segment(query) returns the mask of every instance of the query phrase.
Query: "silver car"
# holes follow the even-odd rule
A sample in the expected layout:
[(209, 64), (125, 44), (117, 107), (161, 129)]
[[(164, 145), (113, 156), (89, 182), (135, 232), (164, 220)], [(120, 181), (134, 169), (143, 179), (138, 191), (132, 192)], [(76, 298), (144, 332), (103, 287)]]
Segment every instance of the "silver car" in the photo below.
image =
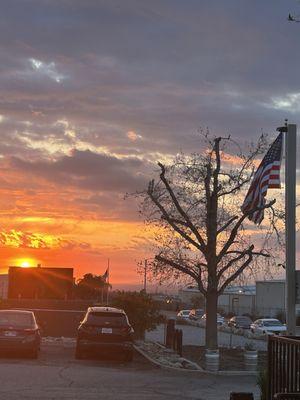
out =
[(269, 334), (285, 334), (286, 332), (286, 325), (281, 323), (278, 319), (266, 318), (262, 318), (264, 319), (259, 319), (253, 322), (250, 327), (252, 333)]

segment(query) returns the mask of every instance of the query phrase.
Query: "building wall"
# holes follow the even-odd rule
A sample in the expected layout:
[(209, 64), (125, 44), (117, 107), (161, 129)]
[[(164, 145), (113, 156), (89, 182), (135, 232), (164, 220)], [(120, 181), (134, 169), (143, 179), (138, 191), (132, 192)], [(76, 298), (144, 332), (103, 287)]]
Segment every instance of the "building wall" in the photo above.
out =
[(8, 275), (6, 274), (1, 274), (0, 277), (0, 299), (7, 299), (8, 295)]
[(285, 311), (285, 280), (276, 280), (272, 281), (256, 281), (256, 313), (262, 316), (266, 316), (275, 317), (279, 313)]
[(255, 294), (235, 293), (225, 293), (219, 297), (218, 303), (218, 307), (227, 313), (234, 313), (235, 315), (252, 314), (255, 309)]
[(38, 267), (32, 268), (10, 267), (8, 277), (8, 298), (13, 299), (67, 299), (72, 297), (73, 279), (73, 268), (60, 268)]

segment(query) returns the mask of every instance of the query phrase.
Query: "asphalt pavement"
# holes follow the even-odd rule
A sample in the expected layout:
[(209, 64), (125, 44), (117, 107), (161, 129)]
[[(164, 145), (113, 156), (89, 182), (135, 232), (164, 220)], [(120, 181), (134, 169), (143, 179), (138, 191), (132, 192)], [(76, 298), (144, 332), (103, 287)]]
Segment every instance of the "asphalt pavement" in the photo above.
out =
[[(233, 334), (219, 331), (218, 334), (218, 341), (220, 346), (231, 347), (244, 347), (246, 343), (252, 342), (254, 348), (258, 350), (267, 350), (267, 341), (262, 340), (250, 339), (243, 336)], [(183, 345), (192, 345), (205, 346), (205, 328), (189, 325), (177, 325), (177, 328), (182, 329), (183, 333)], [(153, 341), (157, 341), (164, 344), (165, 325), (161, 324), (153, 331), (146, 333), (146, 339)]]
[(39, 358), (34, 360), (12, 356), (0, 356), (0, 398), (8, 400), (67, 400), (97, 400), (101, 399), (110, 400), (129, 400), (146, 399), (157, 400), (168, 399), (177, 400), (182, 399), (205, 400), (228, 400), (230, 391), (257, 391), (254, 377), (243, 377), (217, 376), (193, 372), (170, 371), (158, 368), (152, 365), (139, 354), (135, 353), (133, 363), (125, 363), (117, 358), (107, 359), (96, 358), (85, 360), (74, 360), (74, 347), (64, 347), (62, 343), (52, 344), (43, 344)]

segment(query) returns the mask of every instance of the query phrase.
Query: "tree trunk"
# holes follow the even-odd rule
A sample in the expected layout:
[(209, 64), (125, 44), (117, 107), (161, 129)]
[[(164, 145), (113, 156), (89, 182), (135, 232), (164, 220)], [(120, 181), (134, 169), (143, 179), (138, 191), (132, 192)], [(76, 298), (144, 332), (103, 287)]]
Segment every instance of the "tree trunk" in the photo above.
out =
[(217, 334), (218, 336), (217, 323), (217, 306), (218, 296), (216, 290), (208, 290), (206, 297), (206, 349), (218, 349), (218, 339)]

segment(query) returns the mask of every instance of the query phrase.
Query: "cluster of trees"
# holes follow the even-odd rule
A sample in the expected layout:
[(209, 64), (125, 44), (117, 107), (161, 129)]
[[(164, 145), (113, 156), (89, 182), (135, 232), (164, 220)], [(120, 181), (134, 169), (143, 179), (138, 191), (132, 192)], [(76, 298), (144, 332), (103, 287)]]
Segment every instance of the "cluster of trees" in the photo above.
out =
[(87, 273), (80, 279), (75, 283), (74, 288), (74, 297), (78, 299), (98, 301), (98, 302), (103, 303), (106, 301), (107, 293), (111, 285), (106, 282), (105, 278), (101, 275), (95, 275), (91, 273)]

